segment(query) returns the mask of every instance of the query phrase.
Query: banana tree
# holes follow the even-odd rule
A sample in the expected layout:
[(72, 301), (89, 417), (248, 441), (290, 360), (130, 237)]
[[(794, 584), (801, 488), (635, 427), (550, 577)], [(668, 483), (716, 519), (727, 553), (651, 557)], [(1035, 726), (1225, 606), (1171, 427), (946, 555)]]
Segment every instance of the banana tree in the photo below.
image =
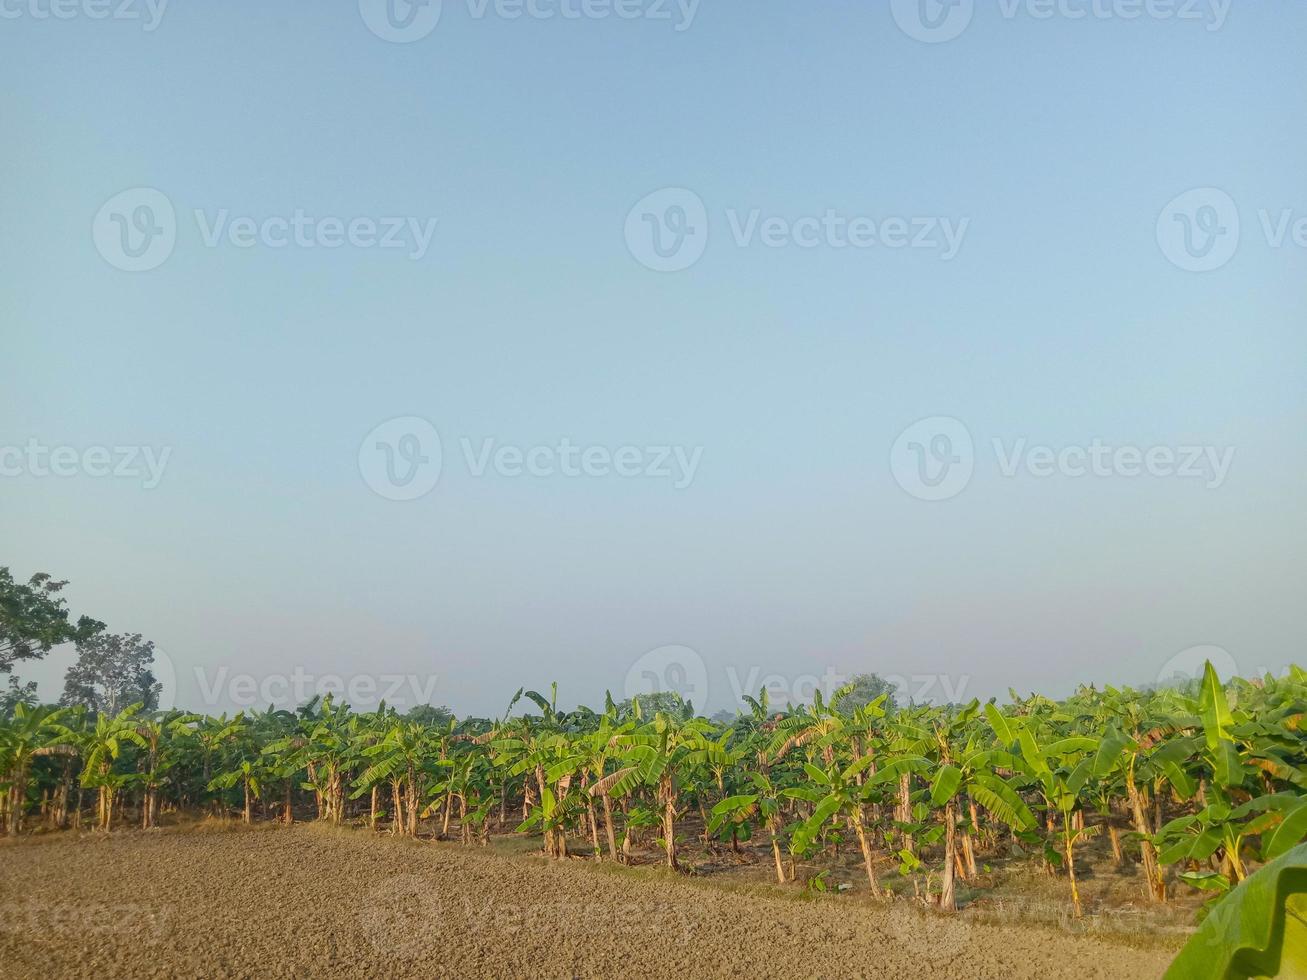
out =
[(161, 790), (167, 774), (177, 762), (182, 740), (189, 739), (195, 734), (192, 726), (199, 720), (198, 716), (178, 711), (171, 711), (143, 717), (138, 724), (137, 731), (144, 741), (141, 811), (141, 829), (149, 829), (157, 825)]
[(658, 712), (653, 721), (614, 739), (623, 755), (621, 768), (590, 788), (592, 794), (610, 794), (619, 799), (640, 785), (651, 788), (662, 815), (662, 838), (667, 866), (674, 870), (679, 868), (675, 830), (676, 821), (679, 815), (678, 802), (686, 780), (692, 780), (695, 768), (717, 761), (724, 749), (713, 737), (712, 723), (700, 718), (684, 718), (670, 713)]
[(145, 749), (147, 741), (139, 734), (140, 712), (144, 704), (139, 702), (112, 716), (102, 713), (96, 716), (95, 723), (80, 734), (79, 750), (83, 758), (82, 784), (98, 790), (97, 829), (107, 832), (111, 830), (115, 797), (118, 791), (131, 781), (131, 775), (114, 773), (113, 768), (124, 747), (130, 745)]
[(371, 763), (356, 780), (353, 799), (385, 782), (390, 782), (395, 813), (393, 824), (400, 836), (416, 837), (419, 817), (419, 802), (423, 793), (424, 763), (430, 753), (431, 746), (430, 733), (426, 727), (418, 723), (396, 720), (388, 725), (380, 739), (363, 747), (359, 754)]
[(813, 804), (813, 812), (795, 830), (792, 840), (796, 850), (803, 852), (809, 849), (816, 838), (831, 825), (845, 825), (854, 831), (858, 841), (870, 890), (877, 897), (880, 892), (864, 815), (864, 807), (878, 789), (878, 784), (873, 782), (862, 784), (857, 779), (872, 764), (873, 756), (865, 755), (844, 766), (833, 759), (824, 769), (810, 762), (804, 764), (803, 770), (812, 785), (788, 788), (782, 791), (783, 796), (807, 801)]
[(263, 780), (265, 769), (260, 765), (259, 758), (240, 758), (231, 768), (219, 773), (211, 779), (208, 788), (212, 790), (221, 790), (230, 789), (239, 784), (242, 788), (243, 796), (242, 822), (247, 825), (252, 824), (252, 800), (261, 798)]
[(1101, 833), (1102, 826), (1085, 823), (1080, 796), (1093, 773), (1099, 740), (1088, 736), (1058, 737), (1058, 732), (1049, 732), (1035, 719), (1008, 719), (991, 703), (986, 706), (986, 715), (999, 741), (1006, 746), (1017, 748), (1020, 757), (1011, 757), (1011, 766), (1019, 768), (1031, 780), (1043, 799), (1046, 811), (1057, 816), (1060, 824), (1061, 848), (1060, 853), (1067, 870), (1075, 915), (1080, 918), (1083, 913), (1075, 866), (1075, 845)]
[(43, 754), (53, 754), (60, 749), (55, 743), (63, 736), (73, 735), (61, 722), (68, 710), (46, 706), (30, 706), (19, 702), (14, 708), (12, 718), (0, 726), (0, 758), (4, 763), (8, 792), (9, 836), (18, 836), (22, 831), (29, 773), (33, 760)]
[(778, 883), (785, 884), (786, 876), (781, 857), (783, 791), (776, 786), (769, 774), (750, 771), (746, 775), (754, 792), (735, 794), (724, 798), (713, 807), (711, 820), (708, 828), (709, 833), (717, 834), (723, 826), (732, 825), (737, 827), (759, 817), (768, 833)]
[[(897, 779), (905, 772), (920, 775), (929, 785), (928, 807), (939, 813), (943, 828), (944, 850), (938, 906), (943, 911), (956, 912), (956, 871), (958, 863), (958, 828), (960, 820), (960, 801), (965, 797), (976, 802), (996, 820), (1017, 830), (1027, 830), (1035, 824), (1034, 816), (1020, 794), (1016, 780), (1006, 780), (997, 774), (996, 769), (1012, 770), (1014, 759), (1010, 753), (991, 747), (980, 739), (975, 725), (980, 715), (980, 701), (974, 700), (933, 719), (928, 735), (905, 722), (900, 724), (899, 742), (909, 740), (926, 750), (923, 757), (901, 756), (876, 779)], [(909, 868), (918, 860), (909, 848), (899, 855)], [(1002, 720), (1003, 716), (990, 703), (985, 709)]]

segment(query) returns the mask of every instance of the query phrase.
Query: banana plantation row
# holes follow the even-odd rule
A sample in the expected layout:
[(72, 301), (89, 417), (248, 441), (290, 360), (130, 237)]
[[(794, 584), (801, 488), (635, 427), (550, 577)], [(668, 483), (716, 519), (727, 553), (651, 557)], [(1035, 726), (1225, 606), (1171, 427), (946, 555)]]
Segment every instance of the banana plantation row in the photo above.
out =
[[(760, 842), (781, 883), (793, 877), (796, 862), (856, 843), (872, 894), (884, 893), (876, 868), (886, 857), (942, 910), (957, 908), (955, 879), (975, 877), (978, 852), (1029, 853), (1049, 871), (1063, 876), (1075, 913), (1082, 914), (1076, 874), (1077, 849), (1095, 835), (1107, 835), (1117, 864), (1138, 862), (1147, 898), (1163, 903), (1177, 883), (1221, 893), (1307, 836), (1307, 747), (1301, 726), (1307, 707), (1307, 672), (1222, 684), (1210, 665), (1193, 690), (1082, 689), (1062, 702), (1035, 695), (1008, 704), (896, 707), (883, 696), (855, 708), (846, 689), (808, 705), (773, 711), (764, 692), (730, 723), (715, 724), (686, 710), (648, 710), (640, 701), (560, 712), (556, 693), (517, 692), (502, 719), (426, 724), (387, 709), (361, 714), (328, 699), (286, 711), (206, 717), (176, 711), (146, 713), (138, 704), (114, 715), (21, 703), (0, 726), (4, 789), (0, 817), (11, 836), (41, 827), (110, 829), (128, 806), (140, 827), (156, 826), (162, 813), (227, 812), (292, 822), (297, 807), (331, 823), (355, 821), (414, 837), (431, 821), (434, 835), (485, 844), (492, 828), (542, 833), (545, 854), (628, 862), (642, 834), (656, 841), (673, 869), (687, 823), (694, 823), (709, 848)], [(537, 712), (512, 715), (524, 696)]]

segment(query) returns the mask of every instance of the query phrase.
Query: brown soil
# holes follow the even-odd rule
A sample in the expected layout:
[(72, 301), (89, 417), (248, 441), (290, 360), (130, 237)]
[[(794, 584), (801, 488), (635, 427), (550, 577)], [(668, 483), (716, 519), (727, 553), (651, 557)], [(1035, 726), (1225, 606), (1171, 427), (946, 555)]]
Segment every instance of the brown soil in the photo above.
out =
[(1147, 978), (1160, 976), (1173, 954), (1165, 948), (1138, 949), (1099, 937), (1028, 925), (942, 917), (901, 903), (877, 904), (847, 894), (806, 901), (788, 895), (732, 891), (666, 875), (574, 861), (562, 864), (455, 845), (399, 841), (358, 832), (299, 826), (239, 831), (170, 830), (81, 837), (66, 835), (0, 846), (0, 975), (6, 978), (323, 976), (428, 977), (754, 976), (1040, 978)]

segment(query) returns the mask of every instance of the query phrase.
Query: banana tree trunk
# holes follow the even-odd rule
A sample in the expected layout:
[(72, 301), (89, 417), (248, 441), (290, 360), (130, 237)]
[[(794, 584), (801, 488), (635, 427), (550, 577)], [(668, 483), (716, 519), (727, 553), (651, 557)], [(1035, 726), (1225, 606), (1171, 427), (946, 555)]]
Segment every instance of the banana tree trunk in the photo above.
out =
[(610, 859), (616, 862), (618, 859), (617, 849), (612, 814), (610, 798), (606, 794), (602, 796), (605, 821), (605, 831)]
[(977, 870), (972, 834), (970, 830), (963, 831), (962, 841), (963, 863), (966, 873), (963, 877), (965, 881), (976, 878)]
[(945, 848), (944, 865), (939, 902), (940, 909), (949, 912), (957, 911), (955, 887), (956, 833), (956, 811), (954, 803), (950, 801), (945, 810)]
[(1142, 835), (1140, 842), (1142, 860), (1148, 897), (1153, 901), (1166, 902), (1166, 886), (1151, 839), (1152, 831), (1147, 818), (1141, 792), (1135, 786), (1132, 773), (1127, 779), (1127, 788), (1135, 830)]
[(13, 771), (11, 778), (12, 782), (9, 793), (9, 836), (16, 837), (21, 833), (23, 811), (25, 803), (27, 778), (26, 767), (21, 765)]
[(1114, 863), (1119, 867), (1125, 863), (1120, 841), (1119, 830), (1109, 819), (1107, 827), (1113, 855)]
[(859, 806), (849, 819), (856, 833), (871, 891), (874, 896), (879, 896), (880, 892), (874, 868), (871, 850), (862, 818), (861, 808)]
[(1064, 849), (1072, 895), (1074, 911), (1076, 918), (1082, 918), (1082, 910), (1075, 871), (1074, 856), (1074, 844), (1068, 817), (1064, 814)]
[(663, 831), (667, 866), (673, 870), (679, 869), (675, 839), (676, 797), (674, 785), (670, 775), (664, 775), (660, 787), (660, 794), (663, 798), (664, 803), (663, 822)]
[(419, 797), (416, 772), (411, 765), (408, 771), (406, 784), (407, 796), (406, 800), (407, 808), (406, 820), (407, 836), (413, 838), (417, 836), (419, 809), (418, 803)]
[(602, 850), (599, 839), (597, 817), (592, 797), (587, 794), (587, 810), (589, 822), (590, 833), (594, 857), (596, 861), (602, 861)]

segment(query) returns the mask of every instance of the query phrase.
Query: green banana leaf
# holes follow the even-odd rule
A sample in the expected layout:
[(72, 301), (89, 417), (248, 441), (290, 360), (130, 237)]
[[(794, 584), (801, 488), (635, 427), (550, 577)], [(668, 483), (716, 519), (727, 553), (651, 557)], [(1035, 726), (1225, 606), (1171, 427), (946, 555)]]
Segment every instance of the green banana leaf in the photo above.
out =
[(1260, 869), (1218, 902), (1168, 970), (1163, 980), (1245, 980), (1262, 977), (1307, 978), (1307, 843), (1294, 848)]

